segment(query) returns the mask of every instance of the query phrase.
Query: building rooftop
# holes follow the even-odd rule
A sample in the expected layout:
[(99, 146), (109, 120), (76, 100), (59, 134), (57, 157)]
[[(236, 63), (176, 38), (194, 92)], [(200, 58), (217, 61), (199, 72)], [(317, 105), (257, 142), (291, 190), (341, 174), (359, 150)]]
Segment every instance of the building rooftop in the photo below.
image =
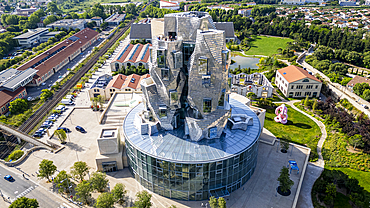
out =
[(112, 76), (108, 75), (109, 74), (105, 74), (101, 76), (91, 85), (90, 89), (94, 88), (98, 88), (105, 89), (110, 81), (112, 80)]
[(291, 65), (284, 68), (278, 70), (279, 73), (286, 79), (288, 83), (290, 83), (306, 78), (312, 79), (316, 81), (321, 82), (319, 79), (314, 76), (310, 74), (305, 70), (299, 67), (292, 65)]
[(21, 92), (26, 88), (23, 87), (21, 87), (19, 88), (13, 92), (12, 91), (4, 90), (0, 91), (0, 107), (4, 105), (14, 98), (14, 96), (15, 96)]
[(78, 50), (85, 44), (89, 41), (96, 37), (99, 33), (89, 28), (85, 28), (69, 38), (61, 42), (55, 46), (37, 56), (36, 57), (17, 68), (17, 70), (25, 70), (29, 68), (33, 68), (39, 71), (35, 77), (36, 78), (43, 76), (47, 72), (61, 62), (66, 59)]
[(99, 138), (101, 139), (116, 138), (117, 138), (118, 131), (117, 128), (111, 128), (109, 129), (102, 129), (101, 133)]
[(28, 32), (15, 37), (12, 39), (26, 39), (40, 34), (46, 32), (44, 31), (48, 31), (48, 28), (37, 28), (35, 29), (29, 29)]
[(144, 110), (144, 104), (140, 104), (131, 110), (126, 117), (123, 124), (123, 131), (126, 139), (130, 140), (130, 143), (134, 145), (137, 149), (144, 153), (156, 158), (172, 162), (182, 162), (193, 163), (217, 161), (233, 157), (237, 154), (247, 149), (258, 141), (261, 131), (260, 123), (257, 116), (249, 107), (234, 99), (230, 98), (230, 104), (232, 107), (232, 114), (243, 114), (253, 118), (253, 125), (249, 126), (246, 131), (240, 130), (233, 130), (227, 129), (221, 138), (209, 140), (203, 139), (197, 142), (188, 139), (184, 139), (184, 131), (182, 127), (173, 131), (165, 131), (161, 130), (157, 133), (150, 136), (148, 135), (141, 135), (139, 131), (135, 126), (134, 122), (136, 115)]
[(131, 25), (130, 35), (130, 39), (152, 39), (151, 26), (151, 24), (149, 23), (135, 23)]
[(140, 61), (146, 63), (148, 62), (150, 54), (149, 47), (152, 45), (148, 44), (142, 45), (143, 44), (138, 44), (134, 45), (130, 43), (129, 44), (122, 48), (118, 54), (115, 57), (112, 62), (112, 63), (116, 61), (121, 63), (130, 62), (135, 63)]
[(348, 82), (347, 86), (353, 87), (358, 83), (368, 83), (370, 86), (370, 79), (368, 78), (362, 77), (357, 75), (349, 82)]
[(106, 22), (119, 22), (123, 21), (126, 15), (127, 14), (121, 14), (115, 13), (117, 14), (114, 14), (109, 17), (104, 21)]
[(234, 29), (234, 27), (233, 22), (214, 22), (215, 25), (217, 30), (221, 30), (225, 31), (225, 37), (228, 38), (235, 38)]
[(14, 89), (14, 90), (20, 86), (25, 86), (29, 81), (26, 84), (24, 81), (29, 78), (34, 76), (37, 72), (37, 70), (30, 68), (27, 69), (23, 71), (16, 70), (16, 69), (11, 68), (0, 73), (0, 89), (3, 88), (10, 89)]
[(67, 26), (73, 26), (85, 23), (87, 21), (84, 19), (62, 19), (64, 20), (59, 20), (53, 23), (46, 25), (49, 27)]

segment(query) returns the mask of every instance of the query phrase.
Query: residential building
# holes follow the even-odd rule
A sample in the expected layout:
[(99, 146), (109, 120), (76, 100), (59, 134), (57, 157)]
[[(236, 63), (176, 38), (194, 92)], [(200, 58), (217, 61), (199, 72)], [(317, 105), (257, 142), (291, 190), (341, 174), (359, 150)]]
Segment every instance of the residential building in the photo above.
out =
[(47, 26), (45, 27), (54, 29), (57, 28), (63, 28), (69, 30), (67, 29), (71, 29), (70, 28), (74, 30), (77, 29), (83, 30), (87, 25), (87, 21), (84, 19), (63, 19), (47, 25)]
[(103, 23), (103, 19), (100, 17), (94, 17), (90, 19), (90, 20), (95, 22), (96, 24), (96, 26), (101, 27), (99, 26)]
[(123, 146), (121, 145), (120, 134), (118, 128), (108, 128), (106, 129), (102, 129), (97, 141), (99, 151), (97, 153), (96, 160), (95, 158), (97, 169), (98, 171), (107, 172), (113, 172), (118, 170), (123, 169), (124, 165), (123, 160)]
[(129, 169), (137, 182), (147, 189), (165, 197), (180, 200), (207, 200), (211, 197), (224, 197), (243, 186), (252, 176), (257, 164), (258, 143), (261, 132), (261, 122), (255, 112), (241, 101), (230, 96), (228, 81), (228, 68), (231, 62), (230, 51), (226, 48), (225, 31), (217, 30), (213, 23), (212, 18), (207, 12), (191, 12), (173, 13), (164, 15), (164, 29), (160, 38), (152, 38), (153, 47), (149, 61), (150, 76), (140, 82), (143, 94), (143, 102), (137, 105), (126, 115), (123, 125), (123, 132), (126, 147)]
[(8, 107), (9, 109), (10, 102), (18, 98), (24, 98), (28, 95), (27, 94), (25, 86), (31, 81), (32, 81), (34, 75), (36, 74), (37, 70), (30, 68), (24, 71), (20, 71), (12, 68), (10, 68), (1, 72), (0, 73), (0, 115), (2, 115), (8, 112)]
[(173, 1), (169, 0), (170, 1), (160, 0), (160, 8), (163, 9), (178, 10), (180, 9), (179, 4), (177, 1)]
[(111, 71), (118, 71), (123, 68), (123, 67), (128, 68), (131, 66), (140, 67), (138, 66), (143, 66), (147, 69), (149, 67), (148, 64), (150, 53), (149, 49), (151, 45), (149, 43), (144, 45), (140, 44), (132, 45), (134, 44), (129, 43), (120, 50), (117, 54), (112, 61), (110, 65), (111, 67)]
[(273, 92), (274, 88), (265, 76), (261, 73), (255, 73), (251, 74), (239, 73), (241, 74), (231, 75), (231, 92), (234, 92), (239, 94), (245, 96), (250, 92), (256, 94), (257, 98), (270, 98), (273, 96)]
[(251, 14), (251, 12), (253, 8), (250, 8), (246, 9), (240, 9), (238, 10), (238, 14), (240, 14), (246, 17), (250, 16)]
[(120, 14), (117, 13), (113, 14), (104, 21), (108, 23), (108, 25), (118, 26), (121, 22), (123, 22), (124, 21), (126, 14)]
[(212, 6), (207, 6), (207, 9), (211, 9), (209, 10), (216, 9), (220, 9), (228, 11), (230, 10), (234, 10), (234, 8), (232, 7), (230, 7), (226, 5), (210, 5)]
[(136, 74), (132, 74), (128, 76), (122, 74), (118, 74), (112, 77), (109, 75), (103, 75), (96, 80), (93, 84), (88, 91), (90, 99), (91, 98), (96, 97), (100, 95), (106, 99), (107, 100), (108, 100), (112, 97), (115, 92), (130, 93), (139, 93), (141, 94), (142, 92), (140, 84), (141, 80), (142, 80), (151, 76), (147, 74), (141, 76)]
[(277, 70), (275, 79), (275, 83), (279, 90), (287, 97), (293, 97), (291, 98), (300, 97), (319, 97), (322, 85), (321, 81), (310, 73), (303, 69), (294, 65), (290, 65), (290, 66)]
[(112, 76), (107, 74), (105, 74), (96, 79), (96, 80), (90, 87), (88, 91), (90, 99), (97, 97), (100, 95), (101, 97), (106, 98), (106, 95), (105, 90), (108, 84), (112, 79)]
[(150, 19), (146, 19), (143, 21), (138, 22), (140, 23), (134, 23), (131, 25), (130, 34), (130, 40), (144, 40), (148, 42), (151, 42), (152, 37), (151, 28), (151, 21)]
[(24, 8), (26, 9), (19, 8), (15, 9), (13, 13), (15, 15), (24, 16), (28, 17), (39, 9), (33, 7), (31, 8)]
[(95, 42), (98, 38), (99, 33), (89, 28), (85, 28), (77, 33), (44, 52), (17, 68), (17, 70), (23, 71), (29, 68), (37, 69), (37, 72), (33, 79), (29, 84), (31, 86), (38, 86), (49, 78), (58, 71), (64, 66), (71, 61), (78, 55), (85, 50)]
[(347, 0), (343, 1), (344, 0), (339, 0), (339, 5), (342, 6), (358, 6), (357, 2), (355, 1), (351, 1)]
[(370, 79), (366, 77), (363, 77), (356, 75), (351, 81), (347, 83), (346, 87), (351, 91), (353, 92), (353, 87), (358, 83), (366, 83), (370, 85)]
[(40, 43), (41, 42), (41, 36), (44, 36), (48, 34), (48, 28), (38, 28), (34, 29), (28, 29), (28, 32), (22, 34), (13, 38), (14, 39), (18, 41), (18, 43), (20, 46), (31, 47)]
[(113, 96), (114, 92), (135, 93), (142, 93), (142, 88), (141, 90), (140, 82), (144, 79), (150, 77), (150, 76), (151, 75), (147, 74), (141, 76), (136, 74), (132, 74), (128, 76), (121, 74), (119, 74), (112, 77), (114, 78), (110, 81), (105, 89), (105, 96), (106, 100), (108, 100)]

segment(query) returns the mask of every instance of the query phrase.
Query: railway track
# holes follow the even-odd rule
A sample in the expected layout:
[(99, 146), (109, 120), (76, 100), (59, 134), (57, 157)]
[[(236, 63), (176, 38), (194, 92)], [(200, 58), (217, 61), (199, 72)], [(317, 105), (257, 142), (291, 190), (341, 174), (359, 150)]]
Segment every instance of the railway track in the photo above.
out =
[(82, 67), (80, 69), (73, 77), (69, 80), (54, 94), (52, 98), (47, 101), (29, 118), (17, 129), (25, 133), (29, 133), (42, 119), (43, 117), (47, 115), (49, 111), (53, 109), (53, 107), (59, 103), (61, 99), (65, 96), (70, 89), (77, 84), (77, 83), (99, 59), (99, 57), (103, 56), (107, 51), (131, 26), (131, 25), (136, 19), (132, 20), (124, 27), (109, 40), (88, 62)]

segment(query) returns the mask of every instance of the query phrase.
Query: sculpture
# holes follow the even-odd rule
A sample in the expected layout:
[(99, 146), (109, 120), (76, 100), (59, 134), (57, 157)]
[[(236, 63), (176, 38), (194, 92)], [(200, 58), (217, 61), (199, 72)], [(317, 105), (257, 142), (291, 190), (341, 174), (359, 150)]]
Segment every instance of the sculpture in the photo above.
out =
[(287, 111), (288, 110), (287, 107), (286, 108), (285, 104), (283, 104), (281, 105), (280, 106), (276, 108), (275, 113), (277, 116), (274, 118), (275, 122), (279, 122), (286, 125), (288, 116)]

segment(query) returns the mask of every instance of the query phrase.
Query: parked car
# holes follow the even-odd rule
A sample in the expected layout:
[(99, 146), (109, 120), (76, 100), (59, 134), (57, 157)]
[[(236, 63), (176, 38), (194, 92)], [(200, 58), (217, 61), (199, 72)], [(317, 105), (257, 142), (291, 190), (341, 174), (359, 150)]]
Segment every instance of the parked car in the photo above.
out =
[(74, 103), (70, 100), (72, 99), (62, 99), (61, 103), (67, 105), (73, 105)]
[(35, 133), (39, 133), (43, 135), (44, 134), (46, 130), (43, 128), (38, 129)]
[(14, 178), (10, 175), (6, 175), (5, 174), (4, 179), (11, 182), (12, 181), (14, 181)]
[(60, 111), (61, 111), (61, 112), (66, 110), (66, 107), (64, 105), (60, 105), (55, 109)]
[(50, 128), (50, 125), (48, 124), (43, 123), (40, 127), (46, 129)]
[(43, 136), (43, 134), (39, 132), (35, 132), (37, 133), (34, 133), (33, 137), (39, 138)]
[(65, 127), (60, 127), (56, 130), (61, 130), (61, 129), (65, 131), (66, 133), (70, 133), (71, 131), (71, 130)]
[(86, 132), (83, 127), (79, 126), (77, 126), (74, 128), (78, 131), (82, 133), (86, 133)]

